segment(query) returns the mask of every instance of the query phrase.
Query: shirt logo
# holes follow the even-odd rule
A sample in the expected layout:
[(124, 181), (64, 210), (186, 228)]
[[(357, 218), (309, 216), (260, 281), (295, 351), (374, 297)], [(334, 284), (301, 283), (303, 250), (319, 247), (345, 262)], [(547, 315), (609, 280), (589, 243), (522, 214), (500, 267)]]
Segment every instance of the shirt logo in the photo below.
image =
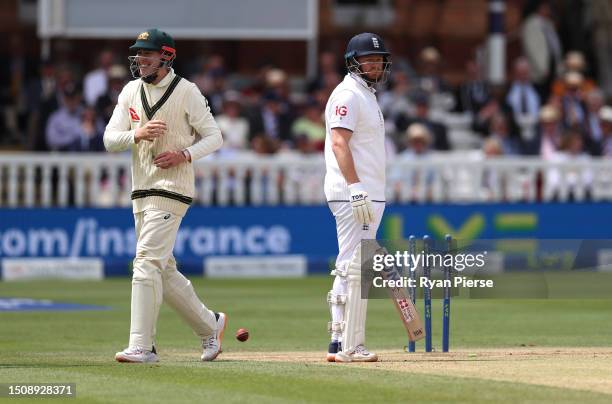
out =
[(379, 43), (378, 38), (374, 37), (372, 37), (372, 40), (374, 48), (378, 48), (380, 47)]
[(345, 106), (336, 106), (335, 110), (335, 114), (338, 116), (346, 116), (348, 112), (348, 108)]
[(140, 120), (140, 118), (136, 112), (131, 106), (129, 109), (129, 113), (132, 121), (137, 122), (141, 121)]

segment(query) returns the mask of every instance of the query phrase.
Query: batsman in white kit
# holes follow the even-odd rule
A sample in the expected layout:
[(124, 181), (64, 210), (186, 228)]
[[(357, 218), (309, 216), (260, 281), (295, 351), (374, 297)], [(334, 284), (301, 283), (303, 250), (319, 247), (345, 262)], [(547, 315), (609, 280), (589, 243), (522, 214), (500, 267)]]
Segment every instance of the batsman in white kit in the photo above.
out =
[(117, 361), (143, 363), (158, 361), (155, 345), (156, 325), (162, 300), (172, 307), (201, 339), (203, 351), (201, 361), (212, 361), (218, 356), (227, 319), (225, 314), (212, 312), (198, 298), (190, 281), (178, 271), (173, 250), (179, 226), (194, 197), (194, 175), (193, 162), (219, 149), (222, 144), (222, 136), (208, 105), (196, 85), (175, 74), (172, 65), (176, 55), (174, 40), (166, 33), (157, 29), (151, 29), (139, 34), (135, 43), (129, 48), (137, 54), (130, 57), (130, 69), (135, 79), (126, 84), (118, 98), (118, 103), (104, 133), (104, 143), (107, 150), (113, 152), (132, 150), (132, 198), (137, 241), (135, 257), (133, 263), (130, 334), (128, 347), (114, 356)]
[(375, 94), (375, 85), (387, 79), (391, 65), (390, 55), (380, 37), (371, 33), (362, 33), (349, 40), (344, 58), (349, 73), (331, 94), (326, 107), (326, 134), (325, 149), (326, 171), (324, 190), (328, 204), (335, 218), (339, 251), (334, 270), (330, 273), (335, 276), (332, 289), (328, 295), (332, 320), (328, 324), (331, 339), (326, 360), (332, 362), (373, 362), (378, 360), (377, 355), (365, 348), (365, 331), (367, 299), (361, 299), (361, 239), (375, 239), (385, 206), (385, 140), (384, 121)]

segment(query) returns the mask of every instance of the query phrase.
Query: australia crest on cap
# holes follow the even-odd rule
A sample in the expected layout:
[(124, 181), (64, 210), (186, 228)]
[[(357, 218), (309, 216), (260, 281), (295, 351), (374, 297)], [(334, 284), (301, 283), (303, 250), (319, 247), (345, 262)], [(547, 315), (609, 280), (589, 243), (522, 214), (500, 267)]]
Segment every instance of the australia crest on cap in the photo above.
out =
[(137, 38), (137, 40), (148, 40), (149, 36), (149, 32), (145, 31), (145, 32), (140, 33)]

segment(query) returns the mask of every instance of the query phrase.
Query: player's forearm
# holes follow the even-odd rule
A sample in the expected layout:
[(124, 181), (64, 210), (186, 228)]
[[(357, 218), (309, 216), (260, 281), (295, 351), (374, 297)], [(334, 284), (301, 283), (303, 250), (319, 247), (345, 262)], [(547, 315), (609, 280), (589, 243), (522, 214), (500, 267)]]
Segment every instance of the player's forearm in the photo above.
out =
[(347, 142), (341, 141), (337, 141), (333, 143), (332, 149), (337, 161), (341, 172), (346, 180), (347, 184), (352, 184), (360, 182), (356, 172), (353, 157)]
[(220, 130), (217, 129), (214, 133), (204, 137), (198, 142), (191, 146), (187, 148), (188, 151), (191, 157), (192, 162), (204, 157), (214, 152), (220, 148), (223, 143), (223, 139)]

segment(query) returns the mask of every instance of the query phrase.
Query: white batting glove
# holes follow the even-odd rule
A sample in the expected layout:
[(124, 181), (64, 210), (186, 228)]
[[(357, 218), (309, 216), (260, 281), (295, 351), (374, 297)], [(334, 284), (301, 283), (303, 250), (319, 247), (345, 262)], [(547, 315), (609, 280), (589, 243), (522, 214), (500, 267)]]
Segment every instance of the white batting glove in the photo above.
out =
[(372, 222), (374, 218), (374, 216), (371, 202), (368, 199), (368, 195), (361, 183), (355, 183), (348, 186), (351, 195), (350, 200), (352, 207), (353, 215), (356, 221), (361, 224), (368, 224)]

